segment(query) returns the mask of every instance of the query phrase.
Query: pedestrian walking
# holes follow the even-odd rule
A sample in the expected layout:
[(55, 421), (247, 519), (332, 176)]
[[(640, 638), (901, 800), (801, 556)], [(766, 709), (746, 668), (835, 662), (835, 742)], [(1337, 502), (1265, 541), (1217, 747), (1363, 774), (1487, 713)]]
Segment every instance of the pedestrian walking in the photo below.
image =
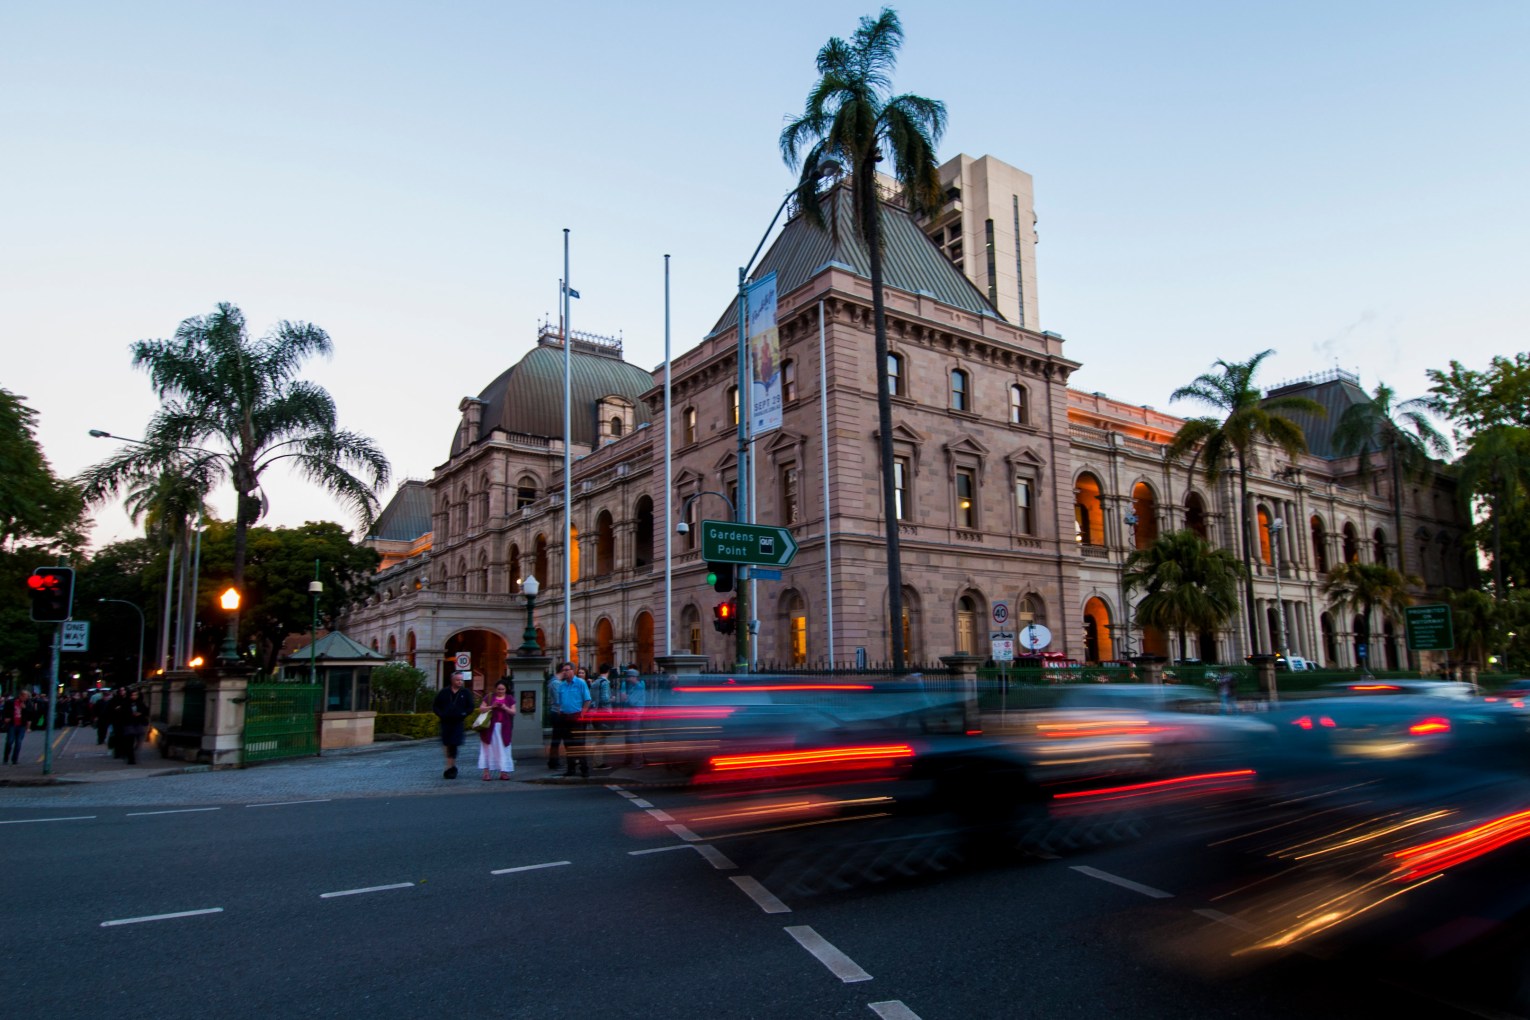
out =
[(575, 668), (572, 662), (566, 661), (560, 665), (558, 680), (550, 686), (551, 700), (549, 706), (552, 725), (552, 748), (549, 754), (549, 761), (555, 760), (557, 749), (561, 742), (566, 758), (565, 776), (573, 776), (577, 768), (585, 778), (589, 777), (589, 762), (583, 751), (583, 735), (579, 729), (582, 715), (592, 705), (587, 683), (575, 675)]
[(1221, 710), (1224, 714), (1231, 714), (1236, 711), (1235, 690), (1235, 677), (1233, 673), (1224, 670), (1217, 677), (1216, 684), (1220, 698)]
[(95, 727), (97, 734), (97, 746), (105, 744), (110, 724), (109, 709), (111, 693), (103, 689), (98, 689), (91, 696), (89, 706), (91, 724)]
[(642, 719), (646, 706), (647, 693), (645, 684), (635, 666), (629, 664), (619, 684), (616, 699), (623, 718), (625, 750), (623, 765), (628, 766), (639, 766), (644, 764), (641, 747), (642, 735)]
[(456, 672), (451, 675), (449, 686), (438, 692), (431, 708), (440, 720), (441, 742), (444, 748), (446, 767), (442, 776), (447, 779), (455, 779), (458, 775), (456, 760), (458, 750), (464, 741), (464, 725), (467, 718), (475, 710), (473, 694), (465, 688), (467, 674)]
[(147, 731), (150, 711), (139, 690), (133, 689), (119, 707), (120, 743), (122, 755), (129, 765), (137, 765), (137, 752)]
[(36, 707), (32, 702), (30, 692), (22, 688), (15, 696), (6, 700), (0, 712), (0, 722), (5, 730), (5, 738), (3, 762), (7, 764), (19, 764), (19, 757), (24, 737), (29, 727), (37, 717)]
[(482, 781), (490, 781), (492, 772), (498, 772), (498, 779), (508, 781), (514, 769), (512, 750), (512, 737), (514, 718), (514, 706), (505, 683), (501, 681), (495, 685), (492, 695), (480, 706), (480, 711), (487, 710), (490, 715), (490, 725), (479, 730), (480, 746), (478, 766), (482, 772)]
[(609, 771), (613, 767), (606, 762), (606, 746), (611, 731), (615, 724), (612, 718), (613, 696), (613, 665), (609, 663), (600, 664), (596, 677), (588, 682), (591, 708), (585, 721), (590, 749), (589, 754), (594, 770)]

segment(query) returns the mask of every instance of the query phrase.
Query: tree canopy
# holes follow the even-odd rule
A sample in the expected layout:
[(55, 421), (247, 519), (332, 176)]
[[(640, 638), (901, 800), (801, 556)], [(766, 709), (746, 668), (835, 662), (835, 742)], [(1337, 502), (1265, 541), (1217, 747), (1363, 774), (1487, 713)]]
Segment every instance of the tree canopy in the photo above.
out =
[(1124, 583), (1128, 591), (1142, 590), (1145, 594), (1136, 607), (1135, 620), (1139, 626), (1152, 626), (1164, 632), (1178, 634), (1180, 659), (1187, 658), (1187, 634), (1218, 630), (1236, 615), (1238, 607), (1238, 583), (1245, 571), (1233, 552), (1213, 547), (1194, 532), (1186, 529), (1163, 533), (1149, 547), (1133, 552), (1126, 562)]

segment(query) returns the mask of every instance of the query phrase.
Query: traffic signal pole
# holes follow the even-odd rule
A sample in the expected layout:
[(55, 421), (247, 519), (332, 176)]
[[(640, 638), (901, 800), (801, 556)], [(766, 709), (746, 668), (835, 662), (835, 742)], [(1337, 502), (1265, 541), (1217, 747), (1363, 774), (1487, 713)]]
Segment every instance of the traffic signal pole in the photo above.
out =
[(53, 732), (60, 672), (62, 623), (56, 623), (52, 645), (47, 714), (45, 729), (45, 741), (43, 775), (51, 774), (52, 766)]

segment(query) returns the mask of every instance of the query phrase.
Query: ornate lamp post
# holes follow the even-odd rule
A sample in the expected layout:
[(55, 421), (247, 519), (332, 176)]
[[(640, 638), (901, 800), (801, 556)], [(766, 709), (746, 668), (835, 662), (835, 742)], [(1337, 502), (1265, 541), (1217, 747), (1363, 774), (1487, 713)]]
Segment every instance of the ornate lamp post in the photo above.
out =
[(1277, 517), (1270, 522), (1269, 529), (1271, 533), (1276, 597), (1276, 652), (1289, 663), (1289, 655), (1285, 640), (1284, 607), (1281, 592), (1281, 537), (1284, 526), (1283, 520)]
[(239, 617), (240, 593), (231, 586), (220, 596), (220, 605), (228, 614), (228, 628), (217, 661), (220, 666), (232, 666), (238, 664), (237, 629)]
[(1117, 658), (1124, 660), (1131, 660), (1131, 646), (1130, 607), (1125, 583), (1126, 563), (1131, 551), (1136, 548), (1136, 527), (1139, 520), (1133, 509), (1129, 509), (1123, 519), (1128, 530), (1120, 577), (1122, 608), (1122, 654)]
[(310, 648), (310, 667), (309, 684), (317, 684), (316, 665), (316, 646), (317, 612), (318, 600), (323, 591), (323, 583), (318, 579), (320, 562), (317, 558), (315, 564), (315, 579), (309, 583), (308, 588), (312, 603), (311, 635)]
[(522, 591), (526, 596), (526, 624), (521, 645), (517, 649), (517, 655), (524, 657), (534, 657), (541, 655), (541, 649), (538, 643), (534, 626), (534, 606), (536, 596), (540, 589), (540, 585), (534, 574), (525, 578), (521, 584)]

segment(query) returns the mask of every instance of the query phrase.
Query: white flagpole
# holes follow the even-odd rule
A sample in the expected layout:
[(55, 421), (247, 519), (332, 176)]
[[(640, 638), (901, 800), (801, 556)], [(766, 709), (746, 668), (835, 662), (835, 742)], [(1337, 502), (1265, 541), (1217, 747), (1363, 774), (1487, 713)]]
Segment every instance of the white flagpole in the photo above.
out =
[(665, 655), (672, 655), (673, 618), (672, 613), (672, 548), (671, 544), (672, 512), (672, 421), (671, 394), (671, 316), (670, 293), (670, 254), (664, 255), (664, 291), (665, 303), (664, 336), (665, 353), (664, 366), (664, 398), (663, 402), (665, 418), (664, 447), (664, 509), (665, 579), (664, 583), (665, 601)]
[(829, 466), (826, 366), (826, 350), (824, 304), (822, 298), (818, 304), (820, 335), (820, 387), (821, 435), (825, 440), (822, 444), (822, 457), (824, 524), (825, 576), (827, 605), (828, 647), (829, 666), (833, 667), (835, 660), (833, 609), (833, 575), (832, 568)]
[(571, 602), (573, 538), (571, 470), (571, 316), (569, 270), (569, 229), (564, 227), (564, 276), (562, 284), (563, 298), (564, 390), (563, 396), (564, 492), (565, 525), (564, 530), (564, 590), (563, 595), (564, 629), (563, 658), (571, 661), (573, 657), (573, 627), (571, 613)]

